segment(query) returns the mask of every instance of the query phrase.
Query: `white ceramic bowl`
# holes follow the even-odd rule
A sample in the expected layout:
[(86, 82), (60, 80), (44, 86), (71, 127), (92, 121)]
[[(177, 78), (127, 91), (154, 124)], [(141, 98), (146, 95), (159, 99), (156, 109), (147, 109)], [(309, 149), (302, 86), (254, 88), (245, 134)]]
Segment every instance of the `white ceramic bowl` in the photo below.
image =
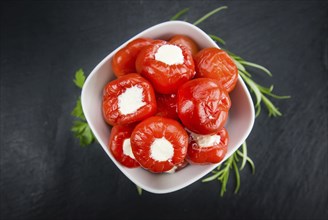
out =
[[(107, 148), (111, 128), (104, 120), (102, 114), (102, 94), (104, 86), (111, 80), (115, 79), (111, 66), (111, 59), (116, 52), (127, 44), (126, 42), (102, 60), (89, 75), (83, 87), (81, 99), (84, 113), (87, 120), (94, 134), (104, 150), (116, 166), (133, 182), (145, 190), (154, 193), (167, 193), (175, 191), (185, 187), (198, 180), (218, 166), (220, 164), (200, 165), (190, 165), (183, 169), (173, 174), (154, 174), (141, 168), (130, 169), (122, 166), (116, 161)], [(240, 75), (236, 87), (230, 95), (232, 103), (228, 121), (226, 125), (230, 138), (227, 154), (222, 162), (235, 152), (248, 136), (252, 128), (254, 121), (254, 109), (251, 97)], [(168, 39), (174, 35), (181, 34), (189, 36), (197, 42), (200, 48), (213, 47), (218, 47), (214, 41), (204, 32), (194, 25), (181, 21), (169, 21), (151, 27), (131, 38), (128, 42), (136, 38), (143, 37), (158, 39)]]

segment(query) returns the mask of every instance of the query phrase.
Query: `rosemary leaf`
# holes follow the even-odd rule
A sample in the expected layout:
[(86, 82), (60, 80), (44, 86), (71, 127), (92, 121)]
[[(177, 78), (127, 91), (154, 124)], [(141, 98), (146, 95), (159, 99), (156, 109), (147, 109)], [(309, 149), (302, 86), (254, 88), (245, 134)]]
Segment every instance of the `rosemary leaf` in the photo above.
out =
[(213, 175), (209, 177), (202, 180), (202, 182), (207, 182), (212, 181), (218, 178), (222, 173), (216, 172), (218, 173), (216, 173)]
[(136, 184), (137, 191), (139, 196), (143, 195), (142, 194), (143, 189), (139, 186), (137, 185)]
[(272, 76), (272, 74), (269, 70), (262, 66), (254, 63), (242, 60), (240, 61), (239, 62), (243, 65), (250, 66), (261, 70), (268, 74), (270, 76)]
[[(234, 171), (235, 171), (236, 184), (235, 191), (233, 192), (238, 193), (240, 186), (240, 178), (239, 171), (238, 169), (236, 160), (234, 160), (232, 164), (233, 164)], [(237, 154), (233, 154), (236, 156), (237, 158)]]
[(208, 18), (218, 12), (224, 9), (225, 9), (229, 8), (226, 6), (222, 6), (220, 7), (215, 9), (205, 15), (199, 19), (195, 22), (193, 24), (196, 26), (207, 19)]
[(262, 94), (258, 87), (257, 86), (255, 82), (248, 77), (242, 72), (239, 72), (239, 73), (249, 87), (250, 87), (251, 91), (255, 94), (256, 100), (255, 106), (261, 105), (260, 104), (262, 100)]
[(240, 170), (243, 170), (244, 166), (245, 167), (247, 160), (247, 145), (245, 140), (244, 143), (242, 145), (242, 150), (243, 154), (242, 155), (242, 160), (243, 158), (241, 165)]
[(274, 105), (266, 96), (262, 95), (262, 98), (263, 102), (267, 108), (269, 112), (269, 116), (275, 116), (273, 117), (282, 116), (282, 114), (278, 109), (278, 108), (274, 106)]
[(225, 45), (225, 41), (221, 38), (215, 35), (209, 34), (208, 34), (211, 38), (212, 39), (216, 42), (220, 43), (224, 45)]
[(182, 16), (182, 15), (186, 14), (189, 10), (189, 8), (184, 8), (186, 9), (183, 9), (173, 16), (172, 16), (170, 20), (173, 21), (171, 20), (176, 20)]
[(255, 167), (254, 163), (250, 157), (247, 157), (247, 161), (250, 165), (252, 170), (252, 174), (255, 174)]

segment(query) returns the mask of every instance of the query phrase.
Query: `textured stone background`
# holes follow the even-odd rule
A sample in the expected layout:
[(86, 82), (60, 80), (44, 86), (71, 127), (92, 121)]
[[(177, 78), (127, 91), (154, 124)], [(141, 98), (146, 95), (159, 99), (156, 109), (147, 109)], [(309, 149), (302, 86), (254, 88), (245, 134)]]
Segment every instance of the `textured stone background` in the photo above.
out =
[[(328, 5), (325, 1), (312, 2), (308, 1), (144, 1), (32, 1), (28, 2), (10, 1), (1, 2), (1, 66), (1, 134), (0, 218), (4, 220), (13, 219), (128, 219), (136, 218), (151, 219), (328, 219), (328, 80), (327, 63), (328, 37), (327, 33)], [(223, 5), (228, 5), (229, 9), (221, 12), (198, 26), (207, 32), (215, 34), (226, 40), (226, 48), (249, 60), (264, 65), (275, 75), (270, 78), (259, 72), (253, 78), (267, 86), (273, 83), (277, 94), (292, 95), (292, 100), (273, 101), (285, 115), (279, 118), (268, 118), (265, 111), (256, 120), (254, 128), (248, 139), (249, 154), (256, 164), (256, 174), (252, 176), (249, 167), (241, 172), (241, 190), (236, 196), (233, 192), (234, 182), (232, 177), (227, 192), (222, 199), (219, 195), (220, 187), (219, 182), (203, 183), (199, 181), (177, 192), (161, 195), (144, 192), (142, 196), (137, 195), (135, 185), (122, 174), (105, 154), (102, 148), (97, 144), (82, 149), (69, 131), (73, 119), (70, 114), (80, 91), (72, 84), (73, 72), (82, 67), (88, 74), (98, 62), (123, 42), (146, 28), (166, 20), (183, 8), (190, 7), (187, 21), (194, 21), (209, 11)]]

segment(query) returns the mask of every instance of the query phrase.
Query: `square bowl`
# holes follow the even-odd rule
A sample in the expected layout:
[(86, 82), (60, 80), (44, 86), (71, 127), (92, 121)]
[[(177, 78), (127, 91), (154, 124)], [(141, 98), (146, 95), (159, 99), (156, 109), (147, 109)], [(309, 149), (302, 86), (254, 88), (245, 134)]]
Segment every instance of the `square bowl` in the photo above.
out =
[(167, 40), (174, 35), (179, 34), (188, 36), (195, 40), (200, 48), (213, 47), (219, 47), (207, 34), (197, 27), (189, 23), (181, 21), (167, 21), (149, 28), (135, 36), (119, 47), (102, 60), (93, 70), (89, 75), (84, 84), (81, 97), (82, 107), (87, 121), (96, 138), (113, 163), (133, 182), (146, 191), (159, 194), (172, 192), (183, 188), (198, 180), (207, 174), (223, 162), (235, 152), (245, 140), (249, 134), (253, 126), (255, 117), (253, 103), (250, 94), (241, 77), (239, 76), (237, 84), (235, 88), (230, 94), (232, 105), (227, 123), (225, 127), (228, 130), (230, 139), (226, 156), (219, 164), (199, 165), (190, 165), (179, 171), (173, 174), (155, 174), (140, 168), (127, 168), (118, 163), (108, 150), (107, 146), (111, 130), (111, 128), (105, 121), (102, 114), (102, 94), (104, 86), (110, 81), (115, 79), (111, 65), (112, 58), (115, 53), (133, 39), (142, 37)]

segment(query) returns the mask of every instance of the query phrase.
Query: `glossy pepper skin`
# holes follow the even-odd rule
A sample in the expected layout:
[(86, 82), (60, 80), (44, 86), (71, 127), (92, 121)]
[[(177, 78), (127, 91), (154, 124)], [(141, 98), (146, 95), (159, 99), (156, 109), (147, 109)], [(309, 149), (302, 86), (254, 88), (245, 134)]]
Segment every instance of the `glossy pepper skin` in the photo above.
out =
[(125, 140), (130, 138), (134, 127), (133, 125), (125, 126), (121, 125), (117, 125), (112, 128), (110, 135), (108, 146), (109, 149), (112, 154), (117, 161), (126, 167), (131, 168), (139, 167), (140, 166), (138, 162), (134, 159), (124, 153), (123, 148), (123, 144)]
[(188, 151), (188, 158), (191, 162), (201, 164), (214, 163), (218, 163), (223, 160), (227, 152), (227, 148), (229, 140), (229, 136), (227, 131), (224, 127), (216, 134), (220, 136), (220, 141), (219, 143), (212, 146), (200, 147), (192, 138), (191, 136), (189, 140)]
[[(118, 78), (108, 83), (105, 87), (103, 93), (103, 103), (102, 105), (103, 115), (107, 123), (111, 125), (121, 125), (130, 124), (148, 118), (156, 113), (156, 100), (155, 96), (154, 91), (151, 84), (145, 79), (138, 74), (128, 74)], [(145, 105), (139, 108), (135, 113), (127, 114), (122, 114), (119, 109), (118, 102), (118, 96), (125, 92), (127, 88), (133, 87), (131, 86), (136, 86), (143, 89), (142, 96), (143, 94), (143, 102), (145, 102)]]
[(221, 85), (217, 80), (206, 78), (200, 78), (189, 81), (180, 87), (177, 94), (178, 96), (178, 114), (180, 119), (186, 128), (191, 131), (198, 134), (214, 134), (218, 132), (225, 124), (228, 117), (228, 112), (231, 106), (231, 101), (229, 96), (227, 92)]
[(134, 40), (133, 40), (126, 45), (126, 46), (122, 48), (113, 56), (112, 63), (112, 68), (114, 72), (114, 74), (118, 77), (131, 73), (136, 73), (135, 63), (137, 55), (143, 47), (150, 45), (154, 42), (154, 40), (146, 38), (138, 38)]
[[(183, 163), (187, 153), (188, 143), (188, 135), (184, 129), (181, 124), (174, 120), (167, 118), (156, 116), (154, 116), (144, 120), (137, 125), (133, 131), (131, 137), (131, 144), (134, 155), (136, 159), (140, 164), (144, 168), (150, 171), (155, 173), (159, 173), (171, 170), (174, 166), (179, 165)], [(164, 138), (170, 142), (173, 146), (174, 152), (172, 158), (164, 161), (159, 161), (151, 157), (151, 145), (154, 143), (155, 139), (159, 139)]]
[(178, 45), (184, 46), (186, 48), (191, 52), (192, 56), (194, 56), (198, 53), (199, 49), (199, 48), (195, 41), (190, 38), (190, 37), (183, 35), (174, 35), (169, 41), (169, 43), (173, 44)]
[(160, 94), (156, 94), (157, 107), (157, 111), (156, 115), (159, 116), (165, 117), (177, 120), (179, 120), (179, 118), (177, 112), (177, 95), (175, 94), (166, 94), (168, 95)]
[(184, 59), (184, 62), (181, 64), (175, 64), (169, 65), (163, 62), (159, 61), (155, 59), (155, 55), (159, 48), (164, 45), (170, 45), (166, 42), (162, 41), (143, 48), (138, 55), (136, 61), (136, 68), (138, 73), (139, 73), (151, 82), (156, 92), (163, 94), (169, 94), (176, 93), (178, 87), (189, 80), (194, 77), (195, 73), (195, 68), (193, 59), (191, 54), (188, 49), (182, 46), (177, 46), (181, 48)]
[(196, 78), (202, 78), (200, 77), (210, 78), (218, 80), (227, 91), (230, 92), (234, 89), (238, 79), (238, 71), (237, 67), (234, 62), (226, 52), (218, 48), (205, 48), (198, 52), (194, 58), (195, 62), (196, 69), (197, 75), (196, 73)]

